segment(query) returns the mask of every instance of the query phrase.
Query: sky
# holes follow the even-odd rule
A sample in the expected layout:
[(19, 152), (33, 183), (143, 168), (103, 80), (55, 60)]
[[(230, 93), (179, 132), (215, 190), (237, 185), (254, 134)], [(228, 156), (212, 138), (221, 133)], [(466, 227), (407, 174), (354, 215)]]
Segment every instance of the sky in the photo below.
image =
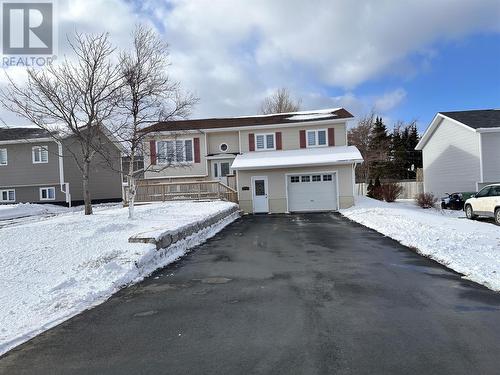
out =
[[(343, 106), (358, 118), (373, 111), (383, 117), (389, 128), (398, 120), (417, 121), (419, 130), (423, 131), (438, 111), (500, 108), (500, 0), (300, 0), (190, 0), (157, 1), (149, 0), (61, 0), (57, 2), (58, 41), (58, 58), (71, 55), (66, 37), (76, 30), (82, 32), (108, 32), (118, 48), (128, 48), (135, 23), (143, 23), (152, 26), (170, 46), (170, 76), (200, 99), (192, 114), (192, 118), (250, 115), (257, 114), (264, 97), (281, 87), (287, 87), (294, 98), (300, 98), (303, 110)], [(17, 125), (26, 123), (0, 108), (0, 117), (10, 124)], [(8, 69), (17, 81), (24, 79), (24, 68)], [(0, 85), (6, 84), (3, 76)]]

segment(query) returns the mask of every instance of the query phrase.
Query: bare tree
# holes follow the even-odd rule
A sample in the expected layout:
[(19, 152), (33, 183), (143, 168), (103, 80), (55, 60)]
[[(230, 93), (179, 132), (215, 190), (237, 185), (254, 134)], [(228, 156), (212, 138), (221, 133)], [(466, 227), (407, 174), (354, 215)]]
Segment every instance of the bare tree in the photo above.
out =
[[(103, 141), (102, 136), (106, 129), (104, 123), (112, 117), (115, 108), (121, 81), (120, 70), (111, 60), (114, 49), (109, 41), (108, 34), (82, 34), (76, 33), (73, 39), (68, 42), (76, 57), (74, 61), (65, 58), (62, 63), (50, 65), (41, 70), (27, 69), (27, 80), (25, 84), (18, 84), (7, 74), (9, 85), (0, 92), (0, 102), (8, 109), (39, 127), (50, 132), (52, 138), (61, 143), (69, 136), (73, 136), (78, 146), (78, 153), (68, 146), (66, 149), (74, 159), (82, 175), (83, 193), (86, 215), (92, 214), (91, 196), (89, 185), (91, 170), (90, 165), (95, 156), (100, 153), (104, 155), (101, 148)], [(54, 132), (54, 124), (59, 128)]]
[(280, 88), (271, 95), (263, 100), (261, 107), (261, 113), (264, 114), (282, 113), (295, 112), (300, 109), (301, 101), (300, 99), (296, 100), (297, 101), (293, 100), (287, 88)]
[[(165, 121), (187, 117), (198, 99), (190, 94), (185, 95), (181, 93), (179, 82), (171, 80), (167, 71), (170, 64), (168, 46), (152, 29), (140, 25), (135, 28), (133, 36), (133, 45), (131, 50), (122, 52), (120, 56), (120, 69), (124, 84), (121, 93), (121, 99), (119, 105), (121, 109), (122, 119), (120, 126), (116, 131), (118, 138), (125, 143), (129, 161), (128, 170), (123, 172), (127, 177), (127, 199), (129, 206), (129, 218), (134, 219), (134, 202), (136, 194), (136, 186), (134, 165), (138, 155), (144, 155), (142, 148), (146, 134), (141, 131), (145, 125), (154, 122)], [(169, 166), (167, 162), (163, 167)], [(167, 157), (167, 161), (172, 159)]]
[(375, 158), (371, 149), (371, 139), (374, 123), (375, 116), (373, 112), (359, 120), (358, 124), (354, 127), (348, 130), (348, 143), (357, 147), (365, 161), (356, 167), (356, 181), (368, 182), (371, 170), (370, 169), (371, 165)]

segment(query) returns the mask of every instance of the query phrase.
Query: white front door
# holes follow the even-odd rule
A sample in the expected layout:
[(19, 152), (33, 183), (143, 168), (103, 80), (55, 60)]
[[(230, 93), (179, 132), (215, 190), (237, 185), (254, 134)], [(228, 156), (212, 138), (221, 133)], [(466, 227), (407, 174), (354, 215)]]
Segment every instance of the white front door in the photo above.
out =
[(228, 161), (214, 161), (213, 164), (213, 174), (215, 179), (218, 180), (227, 185), (228, 181), (227, 180), (227, 175), (230, 174), (230, 162)]
[(268, 181), (266, 176), (253, 176), (251, 180), (252, 180), (252, 187), (253, 209), (254, 213), (269, 213), (268, 194)]

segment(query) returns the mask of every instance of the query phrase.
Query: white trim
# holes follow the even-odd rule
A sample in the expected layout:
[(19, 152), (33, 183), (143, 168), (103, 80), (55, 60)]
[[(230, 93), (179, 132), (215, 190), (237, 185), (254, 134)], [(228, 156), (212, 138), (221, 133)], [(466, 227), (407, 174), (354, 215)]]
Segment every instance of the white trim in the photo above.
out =
[(482, 137), (482, 133), (480, 133), (478, 134), (479, 138), (479, 153), (480, 171), (480, 179), (481, 183), (484, 182), (484, 173), (483, 156)]
[(449, 117), (440, 113), (437, 113), (424, 133), (421, 138), (418, 144), (416, 145), (415, 150), (423, 150), (423, 149), (436, 129), (440, 124), (440, 120), (446, 119), (468, 130), (476, 133), (476, 129), (470, 127), (463, 123)]
[[(251, 130), (262, 129), (281, 128), (296, 127), (313, 126), (320, 125), (327, 126), (330, 122), (332, 125), (340, 123), (348, 123), (346, 122), (353, 119), (351, 118), (343, 118), (341, 119), (328, 119), (317, 121), (305, 121), (289, 123), (279, 123), (264, 125), (240, 126), (221, 128), (203, 129), (199, 129), (199, 131), (204, 131), (208, 133), (215, 132), (235, 131), (248, 130), (253, 131)], [(166, 131), (155, 132), (153, 133), (169, 132), (165, 130)]]
[(6, 148), (0, 148), (0, 157), (3, 150), (4, 152), (5, 150), (5, 161), (7, 162), (3, 163), (0, 163), (0, 166), (7, 166), (8, 164), (8, 149)]
[[(273, 133), (256, 133), (254, 134), (255, 144), (255, 151), (275, 151), (276, 149), (276, 134), (275, 132)], [(259, 136), (263, 136), (264, 138), (264, 148), (260, 149), (257, 146), (257, 137)], [(267, 145), (267, 136), (270, 136), (268, 135), (272, 135), (273, 139), (273, 148), (268, 148)]]
[(52, 138), (36, 138), (34, 139), (26, 139), (8, 140), (0, 141), (0, 145), (6, 144), (10, 144), (29, 143), (41, 143), (50, 142), (54, 142), (56, 141)]
[(55, 182), (51, 183), (46, 183), (40, 184), (42, 183), (34, 184), (16, 185), (4, 185), (0, 187), (0, 189), (20, 188), (27, 187), (37, 187), (51, 185), (57, 185), (60, 183), (58, 182)]
[(207, 156), (206, 159), (209, 160), (227, 159), (232, 159), (236, 158), (236, 155), (232, 154), (216, 154), (218, 155)]
[[(49, 155), (48, 146), (43, 146), (37, 145), (32, 147), (32, 164), (47, 164), (49, 161)], [(35, 151), (37, 151), (40, 150), (40, 155), (39, 153), (40, 159), (41, 160), (37, 161), (35, 159)], [(43, 151), (46, 151), (47, 153), (47, 160), (45, 161), (43, 161), (43, 159), (42, 155)]]
[[(52, 201), (56, 199), (56, 194), (55, 187), (40, 187), (39, 190), (39, 200), (42, 201)], [(52, 190), (53, 190), (54, 194), (54, 197), (53, 198), (49, 198), (49, 191)], [(42, 193), (43, 190), (46, 190), (47, 194), (47, 198), (43, 198)]]
[[(335, 211), (338, 211), (340, 206), (339, 197), (340, 199), (339, 190), (338, 170), (333, 170), (329, 171), (319, 171), (301, 172), (297, 172), (285, 173), (285, 180), (286, 186), (285, 184), (286, 200), (286, 213), (290, 213), (289, 209), (288, 190), (288, 177), (291, 176), (312, 175), (315, 174), (335, 174), (336, 197), (336, 204), (337, 206)], [(318, 211), (324, 211), (322, 210), (311, 210), (311, 212)]]
[(254, 195), (255, 187), (254, 181), (260, 179), (265, 181), (265, 190), (267, 202), (267, 212), (268, 214), (270, 212), (269, 201), (269, 188), (268, 177), (267, 175), (265, 176), (251, 176), (251, 184), (252, 204), (252, 213), (266, 213), (266, 212), (255, 212), (255, 204), (254, 200), (255, 194)]
[[(16, 202), (16, 193), (15, 189), (4, 189), (0, 190), (0, 202), (10, 202), (8, 203)], [(13, 192), (14, 194), (14, 199), (12, 200), (9, 199), (9, 192)], [(7, 200), (3, 200), (2, 196), (4, 192), (7, 192)]]
[(238, 152), (241, 153), (241, 131), (238, 131)]
[(312, 163), (298, 164), (291, 165), (267, 166), (263, 166), (261, 167), (257, 166), (237, 168), (233, 168), (231, 169), (238, 170), (248, 170), (271, 169), (284, 169), (289, 168), (312, 167), (316, 166), (337, 165), (349, 165), (353, 163), (354, 162), (361, 162), (364, 160), (348, 160), (344, 161), (334, 162), (316, 163)]
[[(162, 165), (175, 166), (180, 164), (185, 165), (194, 164), (194, 138), (176, 138), (174, 139), (156, 140), (156, 165)], [(184, 159), (186, 159), (186, 152), (185, 141), (190, 140), (192, 149), (191, 150), (192, 157), (191, 161), (186, 161), (186, 160), (178, 162), (177, 160), (174, 162), (170, 162), (167, 160), (164, 162), (160, 162), (159, 154), (159, 150), (158, 143), (161, 142), (174, 142), (174, 154), (176, 158), (176, 141), (180, 141), (184, 142), (183, 153)], [(201, 149), (200, 151), (200, 159), (201, 157)]]
[(479, 128), (475, 129), (476, 132), (481, 133), (493, 133), (500, 132), (500, 127), (495, 127), (491, 128)]
[[(311, 148), (328, 147), (328, 133), (327, 129), (306, 129), (306, 148)], [(324, 145), (320, 145), (318, 142), (318, 132), (320, 131), (324, 131), (325, 133), (325, 143)], [(315, 134), (315, 145), (309, 145), (308, 137), (308, 133), (310, 132), (314, 132)]]

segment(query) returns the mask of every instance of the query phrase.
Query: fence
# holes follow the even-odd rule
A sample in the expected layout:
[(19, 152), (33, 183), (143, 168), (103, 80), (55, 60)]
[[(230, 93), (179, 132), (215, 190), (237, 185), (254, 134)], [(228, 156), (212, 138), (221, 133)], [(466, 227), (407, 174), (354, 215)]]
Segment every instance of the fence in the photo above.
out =
[(216, 199), (220, 199), (233, 202), (238, 203), (237, 192), (233, 189), (219, 181), (174, 182), (164, 182), (156, 183), (149, 181), (141, 180), (137, 181), (135, 202), (142, 202), (164, 201), (183, 200), (193, 200)]
[[(416, 195), (424, 192), (424, 187), (423, 182), (411, 181), (401, 181), (396, 183), (404, 188), (403, 190), (398, 198), (401, 199), (413, 199)], [(357, 195), (367, 195), (368, 183), (357, 183), (356, 186)]]

